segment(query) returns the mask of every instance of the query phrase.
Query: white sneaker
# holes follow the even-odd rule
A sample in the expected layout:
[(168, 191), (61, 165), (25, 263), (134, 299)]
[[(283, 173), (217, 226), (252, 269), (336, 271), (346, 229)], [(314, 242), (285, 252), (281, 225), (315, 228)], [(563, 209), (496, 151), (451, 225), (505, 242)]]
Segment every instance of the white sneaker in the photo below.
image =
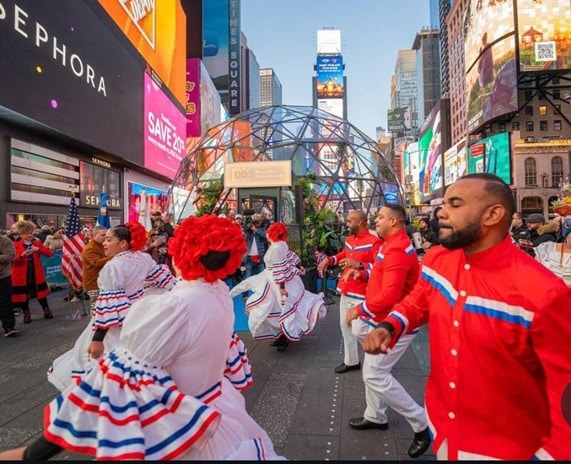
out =
[(80, 301), (78, 297), (74, 295), (71, 300), (68, 301), (70, 302), (76, 302)]

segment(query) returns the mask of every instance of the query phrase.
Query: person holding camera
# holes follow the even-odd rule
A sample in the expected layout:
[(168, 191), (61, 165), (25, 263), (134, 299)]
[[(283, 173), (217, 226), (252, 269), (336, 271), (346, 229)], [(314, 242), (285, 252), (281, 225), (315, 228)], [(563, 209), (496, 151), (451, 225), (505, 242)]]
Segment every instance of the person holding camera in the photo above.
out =
[(267, 247), (266, 229), (262, 225), (262, 216), (256, 213), (252, 215), (251, 220), (246, 226), (244, 232), (246, 240), (247, 252), (244, 259), (245, 269), (245, 278), (261, 273), (265, 268), (264, 261), (264, 257)]

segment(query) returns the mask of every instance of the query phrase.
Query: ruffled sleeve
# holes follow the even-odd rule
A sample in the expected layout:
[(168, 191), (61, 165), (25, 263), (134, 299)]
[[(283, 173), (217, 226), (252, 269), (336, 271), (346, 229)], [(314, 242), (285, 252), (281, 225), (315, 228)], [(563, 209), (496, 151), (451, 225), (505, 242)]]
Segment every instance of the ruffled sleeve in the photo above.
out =
[[(274, 281), (278, 284), (288, 282), (300, 273), (299, 269), (296, 267), (299, 262), (299, 259), (295, 253), (287, 249), (287, 245), (278, 256), (276, 253), (276, 260), (269, 267)], [(272, 244), (272, 248), (276, 245), (281, 245), (281, 243)]]
[(171, 272), (167, 265), (163, 264), (157, 265), (150, 271), (145, 280), (145, 288), (152, 287), (165, 289), (169, 290), (176, 284), (176, 279)]
[(247, 356), (247, 348), (243, 342), (236, 333), (233, 333), (229, 348), (228, 356), (224, 373), (224, 375), (238, 391), (243, 391), (253, 384), (253, 380), (251, 372), (251, 365)]
[(121, 326), (122, 322), (131, 306), (131, 302), (126, 293), (124, 287), (124, 279), (122, 274), (111, 260), (102, 269), (99, 275), (98, 284), (100, 291), (95, 306), (94, 311), (93, 330), (102, 329), (106, 330), (114, 326)]

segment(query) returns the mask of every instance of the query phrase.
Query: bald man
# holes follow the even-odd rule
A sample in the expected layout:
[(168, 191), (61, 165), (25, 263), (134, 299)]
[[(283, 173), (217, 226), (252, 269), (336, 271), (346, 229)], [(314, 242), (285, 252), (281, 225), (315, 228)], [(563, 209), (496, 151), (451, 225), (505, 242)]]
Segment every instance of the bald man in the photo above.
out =
[(344, 344), (344, 362), (335, 368), (335, 373), (343, 373), (353, 370), (360, 369), (360, 363), (358, 349), (358, 339), (352, 332), (345, 322), (348, 309), (359, 304), (365, 299), (366, 287), (366, 281), (353, 279), (349, 281), (342, 279), (351, 269), (371, 269), (381, 242), (379, 238), (369, 232), (366, 214), (362, 211), (356, 210), (348, 213), (346, 224), (350, 234), (346, 239), (343, 250), (334, 256), (328, 257), (319, 263), (318, 268), (320, 275), (330, 266), (339, 265), (343, 270), (338, 282), (337, 290), (341, 293), (340, 304), (340, 323)]

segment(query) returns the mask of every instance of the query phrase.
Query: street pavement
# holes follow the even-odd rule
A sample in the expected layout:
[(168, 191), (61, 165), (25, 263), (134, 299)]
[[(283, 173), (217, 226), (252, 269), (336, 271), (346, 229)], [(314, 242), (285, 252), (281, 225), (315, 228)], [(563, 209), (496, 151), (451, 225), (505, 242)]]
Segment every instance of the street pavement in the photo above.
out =
[[(266, 342), (255, 342), (247, 331), (237, 332), (247, 346), (253, 372), (254, 384), (244, 394), (249, 413), (268, 433), (277, 452), (291, 460), (411, 460), (406, 453), (413, 436), (412, 430), (404, 418), (389, 410), (389, 429), (385, 431), (376, 430), (356, 431), (347, 426), (350, 418), (362, 416), (365, 408), (365, 392), (360, 370), (337, 375), (333, 370), (343, 359), (343, 345), (339, 323), (339, 298), (334, 296), (327, 315), (311, 334), (281, 353)], [(22, 315), (17, 316), (17, 328), (23, 335), (18, 338), (0, 337), (0, 450), (24, 445), (39, 436), (42, 430), (43, 407), (56, 396), (57, 390), (46, 380), (46, 371), (53, 359), (70, 349), (89, 320), (83, 316), (82, 302), (69, 303), (62, 300), (68, 293), (62, 290), (51, 294), (48, 300), (56, 318), (46, 321), (36, 300), (31, 301), (32, 324), (22, 325)], [(426, 329), (423, 328), (411, 346), (393, 370), (395, 376), (421, 405), (429, 366)], [(61, 452), (52, 460), (92, 460), (90, 456)], [(435, 460), (431, 449), (424, 457), (416, 460)]]

